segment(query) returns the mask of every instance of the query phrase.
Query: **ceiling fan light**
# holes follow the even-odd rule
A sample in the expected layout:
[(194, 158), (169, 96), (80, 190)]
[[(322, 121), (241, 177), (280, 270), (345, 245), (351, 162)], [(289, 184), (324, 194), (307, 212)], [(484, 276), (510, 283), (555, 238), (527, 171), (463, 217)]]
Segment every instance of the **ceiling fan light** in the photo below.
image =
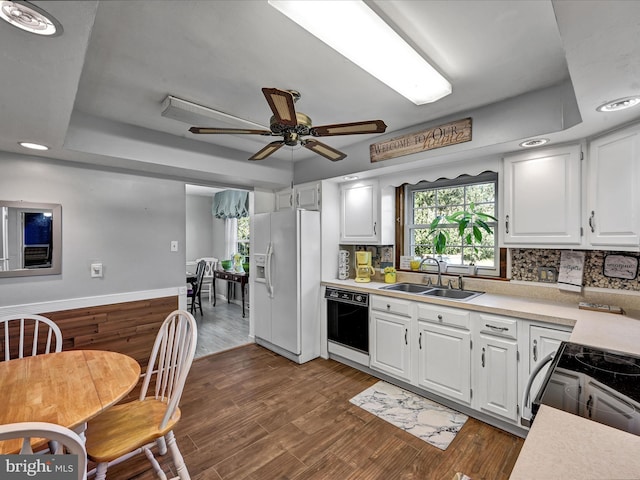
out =
[[(360, 67), (417, 105), (433, 102), (452, 93), (451, 84), (372, 10), (361, 0), (346, 0), (336, 1), (314, 0), (299, 1), (295, 0), (269, 0), (269, 4)], [(385, 59), (393, 59), (393, 66), (391, 69)]]

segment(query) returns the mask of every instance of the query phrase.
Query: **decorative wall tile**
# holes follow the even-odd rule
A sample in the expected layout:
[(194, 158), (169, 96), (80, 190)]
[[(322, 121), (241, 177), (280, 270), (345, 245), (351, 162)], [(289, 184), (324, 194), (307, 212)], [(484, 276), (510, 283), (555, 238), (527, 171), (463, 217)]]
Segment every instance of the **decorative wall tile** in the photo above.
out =
[[(551, 250), (543, 249), (511, 249), (511, 279), (516, 280), (538, 282), (538, 267), (554, 267), (558, 271), (560, 264), (560, 255), (562, 250), (556, 249)], [(593, 251), (586, 251), (583, 285), (587, 287), (593, 287), (615, 289), (619, 290), (640, 291), (640, 281), (637, 274), (634, 279), (609, 278), (603, 275), (604, 260), (605, 256), (611, 254), (618, 254), (638, 257), (637, 253)]]

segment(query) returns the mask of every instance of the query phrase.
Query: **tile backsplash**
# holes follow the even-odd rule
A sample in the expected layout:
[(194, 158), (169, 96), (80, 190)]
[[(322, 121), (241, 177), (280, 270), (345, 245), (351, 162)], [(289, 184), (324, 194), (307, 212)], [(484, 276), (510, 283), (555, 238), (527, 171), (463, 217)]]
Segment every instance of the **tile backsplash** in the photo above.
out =
[[(539, 267), (551, 267), (558, 271), (560, 266), (560, 258), (562, 250), (558, 249), (511, 249), (511, 279), (516, 280), (538, 282)], [(632, 256), (638, 258), (638, 254), (626, 252), (616, 252), (587, 250), (585, 257), (583, 285), (587, 287), (594, 287), (633, 291), (640, 291), (640, 280), (637, 274), (634, 279), (611, 278), (604, 275), (604, 260), (606, 256), (612, 254)]]

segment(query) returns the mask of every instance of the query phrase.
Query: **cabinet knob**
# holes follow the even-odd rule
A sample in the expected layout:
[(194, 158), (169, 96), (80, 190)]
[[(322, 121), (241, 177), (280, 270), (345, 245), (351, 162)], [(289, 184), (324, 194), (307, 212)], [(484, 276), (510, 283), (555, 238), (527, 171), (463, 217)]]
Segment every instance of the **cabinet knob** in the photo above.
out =
[(438, 314), (437, 317), (439, 321), (442, 321), (443, 319), (442, 315), (440, 314)]
[(387, 310), (390, 310), (390, 304), (387, 304), (386, 306)]

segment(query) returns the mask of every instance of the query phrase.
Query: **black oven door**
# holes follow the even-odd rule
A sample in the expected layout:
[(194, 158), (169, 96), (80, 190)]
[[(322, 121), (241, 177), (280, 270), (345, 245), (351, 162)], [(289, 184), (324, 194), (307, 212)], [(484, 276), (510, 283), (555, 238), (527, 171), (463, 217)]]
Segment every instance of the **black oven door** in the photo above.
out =
[(328, 340), (336, 343), (356, 350), (366, 354), (369, 354), (368, 311), (368, 307), (329, 299), (327, 301), (327, 312)]

